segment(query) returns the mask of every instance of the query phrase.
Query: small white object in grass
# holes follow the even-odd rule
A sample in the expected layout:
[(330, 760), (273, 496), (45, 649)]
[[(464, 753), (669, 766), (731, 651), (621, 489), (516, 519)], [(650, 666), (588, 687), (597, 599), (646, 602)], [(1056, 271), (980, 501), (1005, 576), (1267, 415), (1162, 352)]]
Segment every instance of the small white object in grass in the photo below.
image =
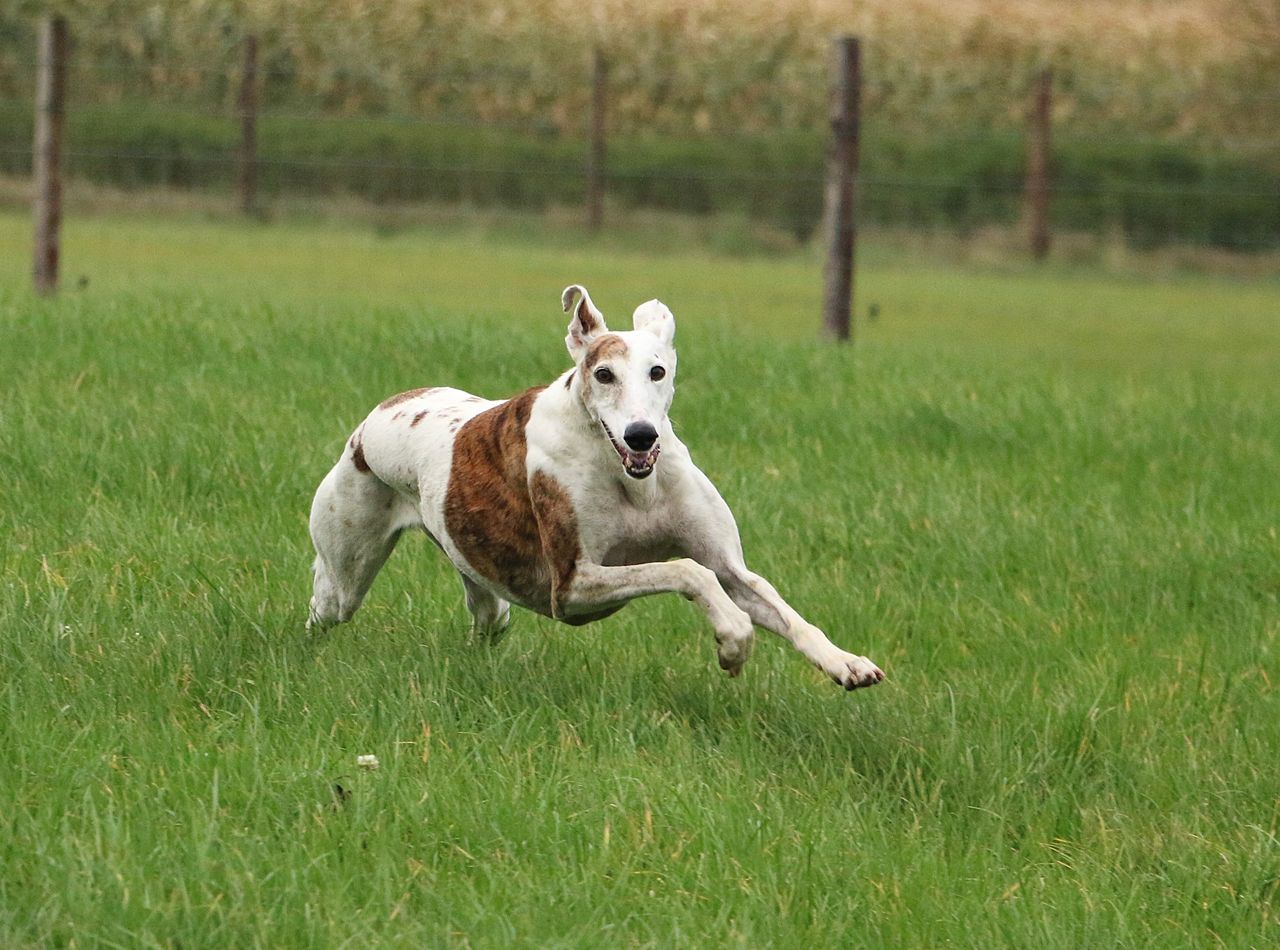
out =
[(357, 755), (357, 763), (358, 767), (368, 770), (375, 770), (379, 768), (379, 762), (375, 754)]

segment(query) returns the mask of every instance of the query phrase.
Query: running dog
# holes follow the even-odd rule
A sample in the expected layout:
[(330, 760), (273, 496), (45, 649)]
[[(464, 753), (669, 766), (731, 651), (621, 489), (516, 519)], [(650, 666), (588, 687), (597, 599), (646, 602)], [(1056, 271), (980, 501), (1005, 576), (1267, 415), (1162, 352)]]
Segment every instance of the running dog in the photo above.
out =
[(737, 677), (752, 648), (754, 624), (782, 636), (838, 684), (849, 690), (878, 684), (885, 674), (867, 658), (843, 651), (785, 602), (772, 585), (746, 567), (734, 515), (708, 478), (697, 468), (669, 423), (676, 366), (674, 315), (657, 299), (636, 308), (631, 331), (611, 332), (584, 287), (573, 284), (562, 293), (561, 304), (572, 316), (565, 342), (575, 365), (548, 386), (533, 388), (505, 401), (488, 400), (451, 388), (412, 389), (383, 401), (359, 426), (315, 494), (309, 528), (317, 553), (308, 626), (325, 626), (351, 619), (404, 529), (422, 528), (458, 569), (476, 631), (495, 635), (509, 623), (511, 603), (576, 626), (609, 616), (634, 598), (674, 591), (699, 604), (714, 629), (720, 667)]

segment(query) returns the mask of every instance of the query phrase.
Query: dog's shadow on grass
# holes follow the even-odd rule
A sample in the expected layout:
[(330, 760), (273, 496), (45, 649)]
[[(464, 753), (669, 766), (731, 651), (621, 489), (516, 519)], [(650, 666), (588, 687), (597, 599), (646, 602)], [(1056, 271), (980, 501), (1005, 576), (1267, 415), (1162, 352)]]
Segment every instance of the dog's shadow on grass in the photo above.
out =
[[(406, 715), (432, 720), (445, 728), (481, 734), (502, 724), (523, 721), (552, 735), (568, 727), (584, 746), (662, 756), (671, 754), (736, 758), (781, 775), (845, 773), (851, 770), (878, 783), (895, 784), (903, 771), (916, 772), (923, 763), (893, 736), (908, 725), (894, 722), (904, 712), (892, 683), (848, 694), (812, 673), (796, 656), (753, 657), (740, 680), (731, 680), (715, 666), (714, 651), (702, 637), (638, 644), (628, 642), (629, 631), (607, 629), (605, 624), (573, 629), (521, 614), (505, 635), (493, 641), (470, 633), (461, 609), (430, 620), (393, 613), (380, 618), (377, 610), (356, 618), (352, 625), (304, 633), (296, 647), (321, 664), (352, 669), (352, 683), (365, 682), (369, 702), (400, 703)], [(885, 755), (889, 743), (897, 752)]]
[(824, 768), (849, 766), (860, 772), (878, 769), (883, 757), (884, 717), (878, 713), (875, 700), (891, 695), (892, 686), (848, 693), (814, 675), (793, 656), (751, 661), (741, 680), (730, 680), (717, 666), (707, 643), (691, 638), (669, 653), (641, 648), (615, 658), (606, 648), (611, 637), (626, 635), (611, 631), (570, 630), (545, 622), (521, 623), (497, 643), (488, 643), (456, 630), (447, 635), (450, 666), (449, 702), (461, 719), (477, 722), (495, 716), (533, 716), (572, 723), (581, 741), (605, 744), (620, 742), (661, 755), (669, 742), (699, 747), (709, 754), (766, 757), (783, 769), (821, 759)]
[(714, 749), (739, 746), (788, 764), (805, 761), (818, 756), (826, 763), (839, 762), (861, 770), (879, 754), (882, 723), (872, 707), (870, 695), (847, 696), (826, 682), (815, 684), (795, 671), (770, 672), (758, 680), (734, 683), (688, 677), (672, 684), (669, 694), (669, 705), (701, 742)]

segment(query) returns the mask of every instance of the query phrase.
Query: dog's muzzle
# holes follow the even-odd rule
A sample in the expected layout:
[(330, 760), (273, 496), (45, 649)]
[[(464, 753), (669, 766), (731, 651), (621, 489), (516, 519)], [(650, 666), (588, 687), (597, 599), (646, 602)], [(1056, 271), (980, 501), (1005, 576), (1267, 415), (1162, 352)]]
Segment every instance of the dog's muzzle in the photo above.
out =
[(660, 452), (660, 448), (656, 431), (651, 426), (643, 425), (647, 432), (637, 428), (636, 424), (630, 425), (624, 435), (624, 441), (618, 441), (606, 423), (601, 419), (601, 424), (611, 444), (622, 460), (625, 473), (630, 477), (638, 480), (646, 478), (652, 473)]

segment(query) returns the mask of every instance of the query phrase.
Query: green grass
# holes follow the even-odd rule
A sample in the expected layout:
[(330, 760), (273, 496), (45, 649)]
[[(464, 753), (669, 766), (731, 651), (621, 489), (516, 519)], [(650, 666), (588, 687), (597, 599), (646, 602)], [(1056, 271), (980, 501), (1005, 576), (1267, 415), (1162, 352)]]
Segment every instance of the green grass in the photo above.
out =
[[(859, 294), (882, 309), (851, 350), (814, 343), (820, 268), (808, 257), (733, 261), (685, 247), (594, 245), (578, 234), (364, 234), (317, 225), (263, 227), (119, 217), (71, 220), (64, 241), (69, 288), (53, 302), (27, 293), (26, 218), (3, 214), (0, 228), (0, 864), (0, 944), (139, 946), (600, 946), (1269, 946), (1280, 937), (1280, 540), (1279, 285), (1194, 278), (1116, 280), (1073, 269), (969, 271), (868, 249)], [(403, 387), (441, 383), (505, 395), (564, 367), (559, 289), (582, 280), (614, 321), (655, 293), (676, 310), (682, 361), (674, 415), (687, 442), (738, 513), (749, 561), (838, 642), (878, 660), (890, 678), (874, 690), (845, 695), (766, 633), (740, 681), (722, 677), (707, 623), (681, 598), (653, 598), (589, 628), (565, 628), (524, 613), (497, 647), (469, 642), (459, 586), (441, 556), (418, 538), (400, 547), (353, 624), (318, 637), (302, 630), (309, 585), (306, 516), (311, 492), (368, 406)], [(382, 760), (376, 773), (355, 768), (366, 752)]]

